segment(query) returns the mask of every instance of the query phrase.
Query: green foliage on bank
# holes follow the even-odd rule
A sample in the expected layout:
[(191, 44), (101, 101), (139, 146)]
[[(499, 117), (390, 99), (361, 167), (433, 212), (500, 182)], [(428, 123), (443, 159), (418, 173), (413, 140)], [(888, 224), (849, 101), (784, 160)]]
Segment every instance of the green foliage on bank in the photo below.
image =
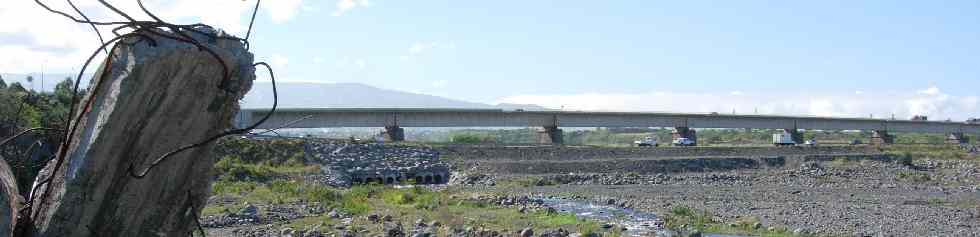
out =
[[(51, 157), (40, 155), (54, 153), (57, 146), (63, 138), (63, 131), (67, 125), (67, 116), (71, 107), (73, 82), (67, 79), (57, 84), (54, 91), (48, 92), (40, 92), (29, 89), (16, 82), (8, 85), (0, 79), (0, 139), (4, 139), (31, 128), (46, 128), (51, 130), (41, 130), (28, 134), (24, 138), (42, 142), (21, 143), (12, 143), (0, 148), (0, 154), (12, 168), (20, 190), (24, 194), (29, 190), (38, 172)], [(78, 99), (86, 93), (81, 89)], [(45, 147), (49, 150), (41, 150), (40, 147)], [(36, 157), (40, 159), (31, 159), (27, 157)], [(38, 146), (42, 143), (48, 146)]]
[(685, 206), (676, 206), (671, 209), (669, 213), (664, 219), (666, 228), (676, 230), (680, 230), (685, 232), (714, 233), (757, 236), (768, 237), (809, 237), (817, 235), (806, 233), (802, 233), (796, 234), (791, 230), (784, 227), (765, 227), (755, 217), (743, 217), (731, 223), (722, 223), (716, 220), (715, 216), (705, 210), (696, 209)]
[(940, 145), (930, 145), (916, 144), (914, 145), (898, 144), (894, 145), (884, 146), (880, 148), (885, 153), (899, 158), (901, 162), (905, 162), (910, 166), (912, 159), (933, 159), (954, 160), (977, 159), (977, 155), (971, 155), (968, 150), (964, 149), (958, 145), (948, 145), (944, 144)]

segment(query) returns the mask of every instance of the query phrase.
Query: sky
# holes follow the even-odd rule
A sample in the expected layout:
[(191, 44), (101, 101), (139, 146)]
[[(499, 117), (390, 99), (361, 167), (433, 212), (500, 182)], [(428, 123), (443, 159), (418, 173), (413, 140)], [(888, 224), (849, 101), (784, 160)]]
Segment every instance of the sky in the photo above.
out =
[[(980, 40), (980, 1), (672, 1), (564, 1), (332, 0), (265, 0), (258, 14), (251, 42), (257, 60), (272, 63), (280, 80), (325, 83), (350, 82), (483, 103), (525, 103), (572, 110), (707, 112), (750, 114), (781, 114), (856, 117), (910, 117), (921, 113), (935, 119), (980, 117)], [(9, 73), (74, 72), (99, 43), (90, 28), (46, 12), (29, 0), (18, 0), (0, 5), (0, 73)], [(147, 6), (168, 21), (179, 23), (206, 23), (243, 36), (255, 0), (146, 0)], [(93, 0), (76, 0), (82, 9), (97, 19), (118, 19)], [(108, 1), (144, 19), (133, 1)], [(55, 8), (71, 12), (63, 1), (45, 1)]]

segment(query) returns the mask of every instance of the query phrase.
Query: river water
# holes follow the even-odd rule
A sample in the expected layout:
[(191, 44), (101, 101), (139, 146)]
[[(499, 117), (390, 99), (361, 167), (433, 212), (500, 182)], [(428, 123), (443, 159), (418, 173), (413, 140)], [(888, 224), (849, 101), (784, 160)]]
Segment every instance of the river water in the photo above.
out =
[[(626, 236), (678, 236), (676, 232), (668, 229), (664, 228), (662, 220), (654, 213), (619, 207), (611, 205), (602, 205), (580, 200), (555, 198), (541, 198), (545, 206), (551, 207), (561, 212), (572, 213), (579, 217), (591, 219), (601, 222), (619, 225), (628, 228), (622, 233)], [(747, 236), (731, 235), (711, 233), (707, 233), (703, 236), (712, 237), (749, 237)]]

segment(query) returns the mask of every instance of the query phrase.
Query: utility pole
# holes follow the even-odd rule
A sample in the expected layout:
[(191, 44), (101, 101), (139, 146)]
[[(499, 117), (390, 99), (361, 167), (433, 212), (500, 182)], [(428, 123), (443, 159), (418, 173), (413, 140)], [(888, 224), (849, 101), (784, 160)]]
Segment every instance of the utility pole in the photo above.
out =
[(41, 86), (39, 92), (43, 93), (44, 87), (44, 68), (47, 61), (46, 59), (42, 62), (41, 69), (41, 79), (40, 77), (41, 83), (40, 81)]

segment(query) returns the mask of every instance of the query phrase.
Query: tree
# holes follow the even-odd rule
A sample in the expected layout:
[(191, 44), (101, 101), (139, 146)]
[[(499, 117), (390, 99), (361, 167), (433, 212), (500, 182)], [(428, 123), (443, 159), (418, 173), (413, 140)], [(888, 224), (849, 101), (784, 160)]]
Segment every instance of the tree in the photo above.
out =
[(13, 82), (13, 83), (9, 85), (8, 92), (13, 93), (22, 92), (26, 92), (26, 89), (18, 82)]
[(2, 75), (0, 75), (0, 90), (5, 89), (7, 86), (3, 79)]

